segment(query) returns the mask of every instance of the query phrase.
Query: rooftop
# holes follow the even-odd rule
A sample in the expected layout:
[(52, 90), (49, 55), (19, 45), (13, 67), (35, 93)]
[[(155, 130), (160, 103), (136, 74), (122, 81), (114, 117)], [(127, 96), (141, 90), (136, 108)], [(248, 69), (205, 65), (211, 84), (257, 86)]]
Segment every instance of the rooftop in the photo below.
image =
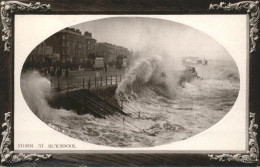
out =
[(96, 40), (94, 38), (86, 36), (86, 35), (81, 34), (81, 33), (78, 29), (78, 31), (74, 29), (74, 32), (73, 29), (67, 28), (64, 29), (59, 32), (62, 32), (71, 34), (86, 38), (87, 39), (91, 39)]

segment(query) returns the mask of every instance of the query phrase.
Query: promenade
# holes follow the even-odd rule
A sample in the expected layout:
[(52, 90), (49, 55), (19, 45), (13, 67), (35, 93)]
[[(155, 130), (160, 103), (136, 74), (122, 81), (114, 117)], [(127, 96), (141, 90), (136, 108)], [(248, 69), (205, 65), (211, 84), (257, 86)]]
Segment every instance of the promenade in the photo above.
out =
[(124, 71), (120, 69), (112, 68), (111, 67), (106, 70), (108, 71), (100, 70), (94, 70), (96, 71), (87, 70), (85, 71), (84, 69), (76, 71), (69, 71), (69, 74), (67, 78), (65, 76), (65, 71), (62, 72), (62, 76), (58, 78), (55, 74), (55, 76), (49, 76), (47, 73), (46, 77), (50, 80), (52, 89), (52, 91), (63, 91), (68, 89), (77, 88), (99, 87), (106, 85), (110, 85), (119, 83), (122, 79), (124, 74)]

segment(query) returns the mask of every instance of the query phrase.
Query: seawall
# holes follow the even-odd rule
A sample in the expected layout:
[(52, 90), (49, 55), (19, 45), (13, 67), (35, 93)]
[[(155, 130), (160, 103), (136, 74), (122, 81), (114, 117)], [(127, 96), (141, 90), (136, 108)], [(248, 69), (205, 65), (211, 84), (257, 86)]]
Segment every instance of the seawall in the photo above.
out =
[[(83, 108), (83, 106), (78, 103), (70, 98), (67, 94), (67, 91), (62, 91), (64, 92), (56, 92), (52, 94), (51, 98), (48, 99), (48, 101), (49, 105), (53, 108), (59, 109), (62, 108), (68, 110), (72, 110), (78, 113), (79, 114), (86, 113), (88, 112), (82, 112)], [(104, 85), (106, 86), (98, 87), (91, 87), (89, 90), (89, 91), (94, 92), (102, 91), (103, 92), (110, 96), (111, 98), (115, 98), (115, 92), (117, 88), (117, 85)], [(84, 88), (79, 88), (77, 89), (70, 89), (69, 91), (70, 93), (74, 91), (84, 90), (88, 88), (82, 89)]]

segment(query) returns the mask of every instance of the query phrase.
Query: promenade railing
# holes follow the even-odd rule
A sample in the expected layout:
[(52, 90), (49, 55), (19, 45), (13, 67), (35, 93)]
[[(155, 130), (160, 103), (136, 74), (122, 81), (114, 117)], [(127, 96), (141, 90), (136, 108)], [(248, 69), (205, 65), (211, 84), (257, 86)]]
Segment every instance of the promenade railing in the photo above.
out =
[(57, 92), (70, 89), (81, 88), (85, 88), (89, 89), (92, 87), (98, 88), (109, 85), (115, 85), (119, 84), (122, 80), (123, 78), (121, 74), (117, 75), (117, 74), (115, 75), (102, 75), (98, 77), (94, 76), (96, 77), (91, 76), (81, 77), (70, 78), (70, 79), (63, 77), (52, 77), (48, 78), (50, 79), (52, 91), (57, 91)]

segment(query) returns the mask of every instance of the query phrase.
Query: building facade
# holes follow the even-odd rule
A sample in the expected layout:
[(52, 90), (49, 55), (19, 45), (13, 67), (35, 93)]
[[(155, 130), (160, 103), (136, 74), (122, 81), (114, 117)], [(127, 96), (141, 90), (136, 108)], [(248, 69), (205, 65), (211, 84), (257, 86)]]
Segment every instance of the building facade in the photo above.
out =
[(52, 43), (54, 55), (58, 58), (61, 63), (66, 63), (79, 64), (87, 60), (89, 54), (93, 54), (95, 50), (96, 41), (93, 37), (92, 39), (92, 34), (88, 32), (86, 32), (83, 34), (77, 29), (70, 28), (66, 28), (62, 30), (53, 35), (50, 40)]
[(48, 45), (46, 41), (45, 41), (41, 43), (30, 53), (30, 55), (27, 59), (24, 65), (25, 66), (28, 68), (32, 67), (35, 68), (39, 68), (45, 66), (46, 66), (52, 63), (53, 51), (53, 47), (49, 45)]
[(99, 42), (101, 43), (97, 43), (95, 48), (96, 54), (102, 57), (104, 57), (106, 65), (107, 64), (114, 64), (116, 61), (118, 56), (128, 57), (132, 54), (131, 53), (127, 48), (120, 46), (104, 42), (105, 43)]
[(37, 64), (37, 66), (44, 66), (67, 65), (74, 65), (78, 66), (83, 63), (88, 59), (88, 55), (96, 53), (95, 52), (96, 39), (92, 38), (92, 33), (86, 32), (83, 34), (77, 29), (70, 28), (66, 28), (56, 33), (38, 45), (30, 54), (27, 61), (33, 64)]
[(104, 66), (107, 67), (107, 65), (111, 66), (116, 65), (119, 56), (125, 58), (130, 57), (131, 53), (127, 48), (120, 46), (104, 42), (97, 43), (96, 39), (92, 38), (92, 33), (88, 32), (81, 33), (80, 30), (72, 28), (66, 28), (51, 36), (41, 43), (33, 50), (28, 58), (27, 62), (29, 62), (32, 64), (37, 64), (37, 67), (55, 66), (69, 67), (73, 69), (77, 68), (80, 66), (86, 68), (91, 68), (94, 66), (96, 57), (102, 58), (104, 62)]

